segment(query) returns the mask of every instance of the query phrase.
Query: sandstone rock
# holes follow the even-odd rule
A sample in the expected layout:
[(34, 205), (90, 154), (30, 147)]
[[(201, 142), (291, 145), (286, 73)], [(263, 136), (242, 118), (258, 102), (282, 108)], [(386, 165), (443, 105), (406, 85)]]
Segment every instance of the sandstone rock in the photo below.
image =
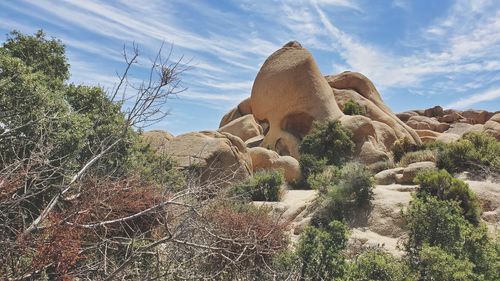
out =
[(434, 162), (426, 161), (424, 162), (419, 162), (408, 165), (408, 167), (404, 168), (401, 174), (397, 174), (396, 177), (396, 183), (401, 184), (412, 184), (414, 179), (417, 174), (423, 171), (428, 170), (437, 170), (436, 166)]
[(401, 121), (406, 122), (408, 121), (410, 117), (414, 116), (418, 116), (419, 114), (413, 111), (406, 111), (408, 112), (397, 113), (396, 115)]
[(439, 141), (445, 143), (449, 143), (457, 141), (461, 136), (456, 134), (450, 133), (443, 133), (441, 134), (434, 140)]
[(263, 169), (267, 169), (276, 170), (281, 169), (284, 173), (284, 177), (287, 182), (294, 182), (300, 180), (301, 176), (301, 171), (300, 166), (297, 160), (290, 156), (279, 156), (276, 152), (260, 147), (248, 148), (248, 150), (250, 155), (252, 159), (253, 171), (257, 171)]
[(491, 118), (493, 114), (487, 111), (483, 110), (465, 110), (467, 111), (463, 111), (461, 115), (468, 121), (466, 122), (474, 125), (475, 124), (484, 124), (487, 120)]
[(174, 137), (173, 135), (166, 131), (160, 130), (150, 130), (152, 131), (147, 131), (143, 132), (141, 136), (143, 137), (146, 142), (150, 144), (152, 148), (156, 151), (161, 151), (167, 142), (173, 139)]
[(249, 148), (256, 147), (260, 146), (264, 138), (264, 136), (263, 135), (259, 135), (251, 138), (245, 141), (245, 145)]
[[(458, 123), (454, 123), (450, 124), (450, 128), (444, 132), (447, 133), (451, 133), (456, 134), (461, 136), (465, 133), (470, 129), (472, 129), (473, 125), (469, 124), (468, 123), (456, 122)], [(480, 132), (481, 130), (482, 132), (482, 125), (478, 124), (480, 125), (474, 125), (475, 126), (481, 126)]]
[(223, 133), (206, 131), (194, 132), (180, 135), (165, 144), (164, 149), (165, 153), (173, 158), (180, 168), (193, 168), (199, 169), (200, 181), (205, 184), (211, 184), (225, 186), (232, 182), (244, 179), (252, 174), (252, 161), (244, 143), (241, 139), (228, 133)]
[(337, 103), (344, 104), (351, 99), (361, 105), (365, 110), (365, 116), (371, 120), (386, 124), (394, 130), (395, 139), (398, 139), (406, 137), (416, 144), (420, 144), (420, 140), (417, 134), (394, 114), (385, 104), (377, 90), (371, 81), (362, 74), (354, 72), (344, 72), (336, 75), (326, 76), (326, 79), (332, 88)]
[(436, 117), (443, 116), (443, 108), (440, 106), (437, 106), (424, 110), (424, 114), (423, 115), (427, 117)]
[(228, 123), (222, 127), (217, 130), (220, 132), (225, 132), (240, 137), (243, 141), (247, 141), (249, 139), (263, 134), (262, 127), (257, 123), (252, 115), (250, 114), (238, 118)]
[(483, 131), (491, 135), (497, 139), (498, 140), (500, 140), (500, 113), (497, 113), (487, 121), (484, 125)]
[(381, 171), (374, 176), (377, 185), (387, 185), (392, 184), (396, 182), (396, 175), (398, 174), (402, 174), (404, 168), (398, 167), (399, 168), (395, 168)]
[(377, 149), (372, 142), (368, 141), (363, 144), (363, 145), (359, 154), (359, 158), (363, 164), (371, 164), (375, 163), (389, 160), (389, 158), (388, 154), (384, 151), (380, 149)]
[(250, 114), (252, 113), (250, 101), (250, 98), (248, 98), (243, 101), (236, 107), (234, 108), (224, 115), (219, 125), (219, 128), (224, 126), (230, 122), (245, 115)]
[(440, 133), (434, 131), (428, 130), (415, 130), (419, 136), (423, 143), (424, 142), (432, 141), (436, 140), (436, 138), (440, 136)]
[(268, 132), (265, 136), (262, 146), (269, 147), (282, 155), (289, 155), (299, 158), (298, 147), (300, 140), (310, 129), (314, 120), (337, 119), (343, 115), (332, 96), (330, 87), (321, 74), (319, 68), (309, 52), (297, 42), (290, 42), (274, 53), (265, 61), (256, 78), (252, 89), (251, 100), (252, 113), (258, 121), (267, 120), (270, 127)]
[(456, 122), (461, 119), (463, 119), (463, 115), (462, 117), (458, 112), (454, 111), (452, 111), (452, 112), (443, 116), (437, 118), (439, 122), (452, 123)]
[(412, 116), (407, 122), (406, 124), (412, 128), (414, 129), (423, 130), (430, 130), (438, 132), (443, 132), (447, 130), (450, 126), (449, 124), (445, 123), (441, 123), (434, 118), (430, 118), (425, 116)]

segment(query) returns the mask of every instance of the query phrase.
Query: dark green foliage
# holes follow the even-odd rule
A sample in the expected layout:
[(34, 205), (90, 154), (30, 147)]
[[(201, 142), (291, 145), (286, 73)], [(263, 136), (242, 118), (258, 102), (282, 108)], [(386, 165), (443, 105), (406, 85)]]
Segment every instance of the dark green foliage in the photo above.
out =
[(4, 52), (9, 56), (18, 58), (26, 65), (32, 68), (32, 72), (41, 72), (51, 80), (61, 82), (67, 80), (69, 77), (69, 65), (65, 53), (65, 48), (61, 41), (53, 38), (51, 39), (47, 39), (43, 31), (39, 30), (33, 35), (25, 35), (17, 31), (12, 31), (3, 46)]
[(324, 197), (321, 207), (315, 214), (312, 220), (312, 224), (318, 226), (324, 226), (333, 220), (341, 220), (339, 221), (351, 220), (356, 213), (369, 207), (373, 194), (374, 181), (372, 173), (363, 165), (356, 163), (347, 163), (342, 169), (338, 177), (327, 188), (327, 193)]
[(441, 147), (437, 161), (437, 166), (446, 170), (452, 173), (458, 172), (466, 170), (481, 173), (500, 173), (500, 142), (488, 135), (483, 133), (470, 133), (465, 135), (459, 140)]
[(479, 202), (475, 194), (464, 181), (457, 179), (452, 176), (445, 170), (439, 171), (426, 171), (419, 174), (415, 179), (415, 183), (419, 185), (417, 193), (417, 197), (421, 198), (425, 198), (428, 196), (435, 196), (442, 200), (453, 200), (458, 202), (464, 216), (468, 220), (472, 223), (478, 224), (480, 219), (481, 210)]
[(498, 244), (491, 241), (487, 234), (487, 230), (485, 225), (476, 226), (467, 221), (462, 215), (462, 210), (456, 201), (441, 200), (433, 196), (428, 196), (424, 198), (417, 198), (413, 199), (408, 210), (405, 214), (405, 218), (407, 222), (408, 238), (405, 246), (414, 269), (419, 270), (422, 264), (421, 260), (421, 253), (426, 246), (437, 247), (455, 259), (471, 262), (474, 265), (473, 270), (477, 280), (498, 280), (499, 276), (499, 266), (498, 262), (499, 254), (499, 248)]
[(409, 152), (413, 152), (419, 150), (420, 146), (417, 145), (412, 142), (407, 136), (403, 138), (395, 141), (392, 148), (393, 156), (395, 162), (399, 162), (403, 156), (404, 155)]
[(230, 191), (231, 196), (242, 197), (240, 198), (249, 199), (255, 201), (279, 201), (282, 192), (281, 190), (281, 186), (284, 180), (283, 175), (280, 171), (262, 171), (256, 173), (250, 178), (242, 182), (236, 184)]
[(364, 108), (352, 99), (349, 100), (349, 101), (344, 104), (343, 113), (347, 115), (364, 115), (365, 113), (365, 112)]
[(445, 281), (462, 281), (477, 280), (474, 275), (473, 270), (474, 265), (469, 261), (456, 258), (445, 251), (438, 247), (434, 247), (424, 246), (419, 254), (419, 259), (420, 263), (419, 266), (420, 280), (425, 281), (432, 281), (436, 280)]
[(296, 250), (296, 254), (300, 265), (299, 269), (301, 280), (335, 280), (344, 276), (346, 268), (346, 262), (341, 252), (346, 248), (348, 238), (347, 236), (348, 230), (345, 224), (338, 221), (333, 221), (323, 229), (312, 227), (307, 227), (301, 236)]
[(406, 263), (397, 259), (391, 255), (378, 250), (370, 250), (359, 255), (350, 266), (348, 271), (346, 280), (351, 281), (416, 281), (417, 279), (415, 275)]
[(335, 120), (327, 120), (329, 121), (319, 123), (314, 121), (312, 130), (305, 136), (300, 145), (300, 151), (301, 155), (305, 154), (309, 154), (318, 159), (326, 159), (326, 163), (329, 165), (333, 165), (340, 166), (348, 160), (352, 156), (355, 146), (352, 140), (352, 133), (341, 125), (339, 121)]
[(311, 187), (308, 182), (308, 178), (313, 175), (321, 173), (325, 169), (327, 160), (323, 158), (319, 159), (312, 155), (307, 153), (300, 156), (299, 162), (301, 170), (302, 180), (294, 185), (298, 186), (307, 187)]

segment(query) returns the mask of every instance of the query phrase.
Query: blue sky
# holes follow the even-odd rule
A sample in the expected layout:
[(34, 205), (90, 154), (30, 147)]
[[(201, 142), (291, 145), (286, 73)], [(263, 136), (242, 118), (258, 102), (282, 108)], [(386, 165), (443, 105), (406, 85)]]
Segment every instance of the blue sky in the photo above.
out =
[(171, 115), (153, 127), (165, 129), (175, 134), (191, 131), (216, 129), (223, 114), (250, 95), (253, 80), (266, 57), (290, 40), (297, 40), (310, 50), (325, 75), (348, 70), (362, 72), (374, 82), (386, 103), (396, 112), (439, 105), (459, 109), (474, 108), (500, 110), (500, 1), (492, 0), (417, 0), (413, 1), (399, 0), (324, 0), (308, 1), (296, 0), (184, 1), (144, 1), (126, 0), (104, 1), (87, 0), (75, 1), (20, 0), (0, 2), (0, 33), (6, 34), (13, 28), (30, 34), (41, 28), (49, 35), (60, 39), (66, 44), (72, 75), (71, 82), (98, 85), (110, 89), (117, 81), (116, 73), (124, 69), (121, 53), (124, 44), (129, 45), (135, 42), (139, 45), (143, 59), (139, 68), (134, 74), (137, 80), (163, 41), (174, 46), (174, 59), (183, 56), (191, 61), (192, 68), (183, 77), (184, 85), (189, 89), (168, 102)]

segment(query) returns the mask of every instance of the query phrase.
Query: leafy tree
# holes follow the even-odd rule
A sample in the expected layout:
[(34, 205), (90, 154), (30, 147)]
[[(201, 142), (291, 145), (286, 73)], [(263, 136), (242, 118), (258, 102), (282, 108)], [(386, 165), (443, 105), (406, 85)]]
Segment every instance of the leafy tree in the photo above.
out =
[(457, 201), (462, 210), (462, 214), (471, 222), (475, 224), (479, 224), (481, 211), (479, 202), (475, 194), (464, 181), (457, 179), (452, 176), (445, 170), (439, 171), (426, 171), (418, 174), (414, 182), (419, 185), (417, 192), (417, 197), (421, 198), (425, 198), (428, 196), (435, 196), (442, 200), (450, 200)]
[(355, 145), (351, 138), (352, 138), (352, 133), (341, 125), (341, 123), (337, 120), (330, 120), (323, 122), (315, 122), (309, 134), (305, 136), (300, 145), (300, 149), (301, 155), (306, 154), (312, 155), (318, 159), (326, 159), (326, 163), (329, 165), (334, 165), (339, 166), (346, 162), (353, 154)]
[(426, 246), (437, 247), (454, 258), (460, 260), (468, 261), (473, 264), (473, 272), (478, 280), (498, 280), (499, 264), (498, 266), (499, 248), (498, 243), (492, 242), (488, 236), (486, 226), (482, 224), (478, 226), (473, 225), (462, 216), (463, 212), (457, 201), (441, 200), (434, 196), (428, 196), (423, 198), (414, 198), (405, 214), (405, 218), (407, 222), (408, 239), (404, 245), (409, 255), (413, 267), (418, 271), (422, 264), (421, 257), (421, 253)]
[(406, 263), (397, 259), (391, 255), (378, 250), (370, 250), (361, 254), (350, 264), (346, 279), (349, 281), (416, 281), (417, 279), (415, 275)]
[(439, 280), (442, 281), (467, 281), (477, 279), (473, 271), (474, 265), (470, 261), (456, 258), (439, 247), (433, 246), (434, 247), (424, 245), (419, 254), (419, 258), (420, 262), (419, 266), (420, 280), (427, 281)]
[(32, 68), (32, 72), (41, 72), (51, 80), (61, 82), (66, 81), (69, 77), (69, 65), (65, 53), (65, 47), (60, 40), (53, 39), (47, 39), (43, 31), (39, 30), (33, 36), (23, 34), (18, 31), (12, 31), (3, 46), (3, 52), (12, 57), (18, 58), (26, 65)]
[(300, 263), (300, 274), (301, 280), (341, 280), (345, 273), (346, 269), (346, 261), (342, 254), (347, 244), (347, 237), (348, 229), (344, 224), (338, 221), (333, 221), (323, 229), (312, 227), (307, 227), (301, 236), (296, 252), (298, 258)]

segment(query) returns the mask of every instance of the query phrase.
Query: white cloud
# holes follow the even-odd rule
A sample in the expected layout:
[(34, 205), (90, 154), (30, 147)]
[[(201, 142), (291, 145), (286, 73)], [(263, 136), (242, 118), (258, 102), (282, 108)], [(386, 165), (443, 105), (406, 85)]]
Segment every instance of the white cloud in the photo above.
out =
[(446, 107), (449, 108), (464, 109), (468, 108), (473, 105), (481, 102), (485, 102), (495, 100), (500, 98), (500, 88), (495, 88), (497, 89), (490, 89), (480, 93), (464, 98), (462, 98), (447, 105)]

